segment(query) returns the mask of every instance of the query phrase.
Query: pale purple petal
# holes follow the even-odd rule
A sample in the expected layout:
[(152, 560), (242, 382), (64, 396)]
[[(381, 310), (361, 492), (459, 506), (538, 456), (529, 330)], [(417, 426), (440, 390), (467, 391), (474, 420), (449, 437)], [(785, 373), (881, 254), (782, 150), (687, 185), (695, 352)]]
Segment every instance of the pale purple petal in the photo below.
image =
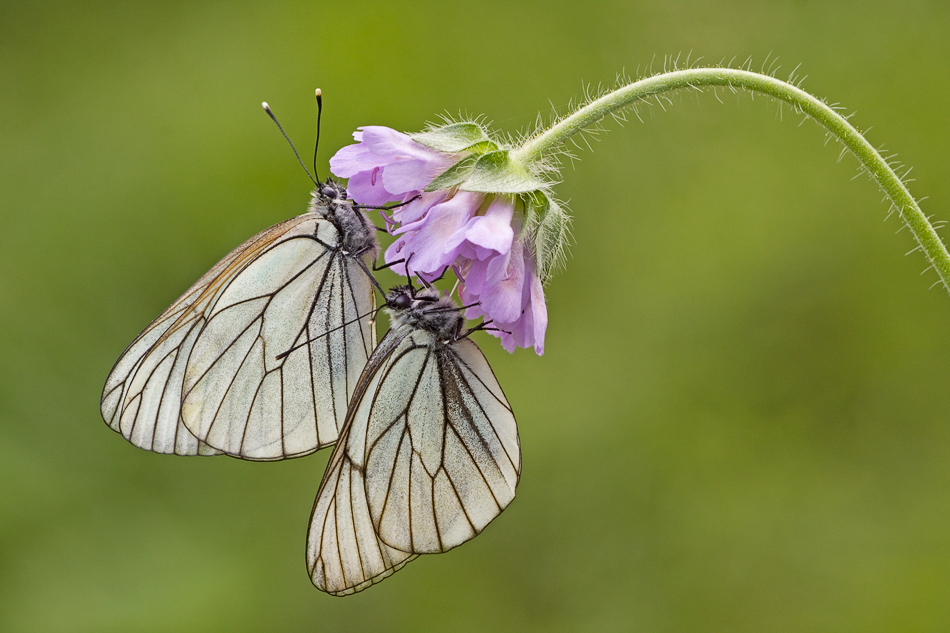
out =
[(410, 159), (391, 162), (385, 166), (383, 177), (385, 189), (395, 194), (401, 193), (418, 192), (423, 190), (439, 175), (445, 171), (456, 161), (456, 157), (447, 155), (436, 154), (436, 156), (427, 160)]
[(424, 146), (412, 140), (410, 136), (384, 126), (364, 126), (358, 129), (362, 130), (362, 141), (369, 151), (378, 156), (389, 159), (414, 159), (427, 160), (435, 156), (443, 156), (440, 152)]
[(486, 313), (494, 320), (505, 323), (512, 323), (518, 320), (523, 309), (524, 279), (525, 268), (520, 241), (513, 245), (510, 260), (504, 277), (478, 296)]
[(423, 193), (416, 199), (403, 206), (393, 209), (390, 216), (392, 223), (398, 223), (404, 226), (417, 222), (428, 212), (430, 208), (446, 199), (448, 195), (446, 191), (431, 192)]
[(394, 195), (383, 187), (380, 168), (358, 172), (350, 177), (347, 183), (347, 193), (354, 200), (361, 204), (372, 206), (380, 206), (392, 200)]
[[(538, 355), (543, 355), (544, 338), (547, 322), (547, 315), (542, 283), (539, 277), (535, 274), (533, 261), (528, 260), (525, 267), (530, 269), (526, 277), (526, 303), (523, 314), (517, 323), (512, 325), (511, 331), (511, 342), (518, 347), (533, 347)], [(503, 346), (505, 341), (503, 336)]]
[(452, 197), (431, 207), (423, 219), (398, 229), (397, 233), (405, 233), (404, 257), (413, 256), (409, 266), (412, 270), (427, 273), (440, 273), (442, 269), (454, 262), (457, 256), (459, 246), (464, 239), (465, 226), (480, 204), (483, 195), (466, 192), (461, 192)]
[(546, 329), (548, 321), (545, 298), (543, 288), (543, 284), (540, 278), (537, 274), (531, 274), (531, 299), (529, 305), (531, 311), (530, 317), (534, 324), (533, 340), (530, 344), (534, 347), (537, 354), (542, 356), (544, 349), (544, 341)]
[[(397, 235), (397, 239), (388, 247), (384, 255), (384, 260), (391, 265), (390, 269), (394, 272), (403, 276), (410, 276), (407, 270), (405, 261), (412, 252), (407, 246), (408, 239), (413, 236), (423, 223), (430, 209), (444, 201), (449, 196), (445, 191), (420, 194), (419, 198), (402, 207), (393, 210), (391, 219), (383, 215), (387, 222), (387, 228), (391, 234)], [(415, 259), (412, 263), (415, 270)]]
[(386, 250), (384, 254), (384, 260), (389, 264), (391, 264), (390, 269), (395, 273), (406, 277), (410, 276), (405, 262), (406, 258), (406, 249), (405, 251), (406, 242), (405, 238), (399, 238), (390, 245)]
[(464, 232), (464, 241), (458, 247), (459, 256), (469, 262), (464, 276), (466, 285), (472, 293), (481, 294), (488, 291), (488, 286), (500, 283), (507, 276), (514, 231), (511, 226), (514, 209), (514, 202), (511, 198), (501, 197), (492, 201), (484, 215), (478, 215), (469, 221)]
[(471, 292), (477, 295), (483, 295), (500, 283), (508, 276), (509, 265), (511, 260), (511, 251), (500, 253), (491, 252), (492, 256), (482, 259), (466, 257), (465, 248), (460, 248), (460, 254), (465, 264), (463, 268), (464, 272), (460, 278), (464, 278), (466, 288)]
[(407, 135), (383, 126), (365, 126), (353, 136), (359, 143), (341, 148), (330, 160), (331, 171), (337, 176), (349, 178), (348, 189), (350, 197), (360, 204), (377, 206), (389, 201), (408, 198), (422, 191), (437, 176), (446, 170), (459, 159), (458, 155), (444, 154), (415, 142)]
[(337, 152), (330, 160), (331, 171), (336, 175), (340, 177), (349, 178), (360, 171), (364, 171), (378, 165), (381, 161), (380, 157), (367, 150), (364, 144), (353, 144), (341, 148)]
[(456, 267), (456, 274), (459, 279), (464, 279), (464, 288), (470, 295), (476, 297), (487, 291), (489, 288), (487, 281), (487, 264), (479, 260), (474, 260), (462, 258), (462, 265)]
[(486, 282), (490, 284), (497, 284), (506, 276), (510, 265), (511, 251), (506, 252), (486, 260)]
[(469, 224), (465, 233), (466, 240), (479, 248), (477, 253), (478, 259), (484, 259), (491, 255), (488, 251), (503, 254), (511, 250), (514, 232), (511, 226), (514, 209), (514, 201), (508, 197), (498, 196), (490, 205), (483, 216), (476, 217)]
[[(499, 337), (504, 348), (511, 353), (517, 347), (533, 347), (539, 355), (543, 354), (544, 338), (547, 322), (547, 316), (542, 283), (537, 275), (533, 257), (516, 242), (511, 252), (513, 263), (509, 268), (510, 276), (501, 284), (494, 286), (482, 284), (483, 288), (487, 287), (489, 291), (480, 293), (475, 291), (479, 277), (480, 262), (467, 262), (455, 270), (466, 280), (460, 290), (460, 296), (464, 303), (481, 302), (466, 311), (465, 318), (474, 319), (481, 317), (491, 321), (496, 330), (488, 330), (490, 334)], [(470, 284), (470, 280), (477, 283)]]

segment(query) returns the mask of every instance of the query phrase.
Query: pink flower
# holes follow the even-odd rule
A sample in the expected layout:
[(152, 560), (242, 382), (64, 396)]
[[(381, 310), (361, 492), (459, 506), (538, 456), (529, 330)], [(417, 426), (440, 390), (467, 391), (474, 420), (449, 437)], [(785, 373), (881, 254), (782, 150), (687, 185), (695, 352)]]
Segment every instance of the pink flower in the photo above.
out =
[(408, 199), (418, 194), (437, 176), (457, 161), (459, 156), (446, 154), (433, 150), (415, 142), (407, 135), (383, 126), (364, 126), (352, 135), (359, 143), (341, 148), (330, 160), (331, 170), (335, 175), (349, 179), (347, 184), (349, 196), (361, 204), (378, 206), (390, 201)]
[(511, 353), (516, 347), (533, 348), (542, 355), (547, 318), (542, 285), (531, 248), (527, 248), (520, 233), (520, 218), (515, 212), (522, 207), (518, 196), (464, 191), (456, 187), (430, 192), (423, 191), (437, 177), (461, 159), (463, 155), (442, 153), (415, 142), (408, 136), (383, 127), (371, 126), (353, 135), (359, 143), (342, 148), (329, 162), (335, 175), (349, 178), (348, 193), (357, 203), (375, 206), (394, 200), (410, 202), (391, 211), (387, 221), (396, 239), (385, 252), (385, 259), (398, 274), (432, 279), (451, 266), (460, 280), (459, 295), (465, 304), (478, 303), (466, 311), (466, 318), (482, 318), (492, 321), (490, 333), (501, 338), (502, 346)]
[[(534, 259), (521, 240), (515, 240), (510, 250), (504, 258), (498, 256), (482, 260), (464, 260), (456, 269), (458, 274), (466, 279), (466, 283), (460, 287), (460, 297), (464, 304), (479, 303), (466, 311), (466, 318), (473, 319), (481, 317), (492, 320), (492, 324), (497, 330), (487, 330), (491, 334), (501, 337), (502, 346), (511, 353), (517, 347), (533, 347), (538, 355), (543, 354), (547, 315), (542, 283), (536, 271)], [(503, 269), (497, 266), (498, 261), (504, 261), (506, 265)]]

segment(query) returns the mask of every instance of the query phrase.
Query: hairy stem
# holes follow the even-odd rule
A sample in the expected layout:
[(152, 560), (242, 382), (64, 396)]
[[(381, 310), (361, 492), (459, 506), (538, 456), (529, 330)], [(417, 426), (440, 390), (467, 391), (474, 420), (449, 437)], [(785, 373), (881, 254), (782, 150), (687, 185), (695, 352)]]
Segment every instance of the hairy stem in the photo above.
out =
[(743, 70), (723, 68), (695, 68), (664, 73), (635, 82), (598, 98), (529, 140), (521, 147), (512, 151), (511, 159), (527, 166), (548, 156), (574, 135), (589, 128), (610, 114), (635, 105), (640, 101), (673, 90), (711, 86), (723, 86), (763, 93), (790, 104), (822, 125), (855, 155), (884, 191), (918, 242), (921, 249), (939, 276), (945, 288), (950, 292), (950, 254), (911, 194), (889, 164), (847, 120), (822, 101), (793, 85), (770, 76)]

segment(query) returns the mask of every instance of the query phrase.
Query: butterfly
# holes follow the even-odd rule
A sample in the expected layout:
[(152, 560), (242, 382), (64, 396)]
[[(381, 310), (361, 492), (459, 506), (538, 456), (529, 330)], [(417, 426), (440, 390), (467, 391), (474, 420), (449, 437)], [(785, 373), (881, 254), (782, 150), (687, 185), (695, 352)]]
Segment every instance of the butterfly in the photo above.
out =
[(336, 442), (348, 401), (376, 342), (374, 321), (366, 318), (375, 312), (374, 280), (366, 265), (378, 256), (375, 229), (360, 207), (347, 198), (345, 188), (329, 179), (315, 188), (307, 212), (266, 229), (231, 251), (136, 337), (114, 365), (101, 396), (101, 413), (107, 424), (133, 444), (150, 451), (183, 455), (226, 454), (252, 460), (273, 460), (304, 455)]
[(312, 582), (320, 589), (337, 596), (358, 592), (394, 573), (420, 554), (445, 552), (476, 536), (513, 500), (520, 475), (520, 444), (514, 414), (485, 357), (464, 331), (461, 308), (431, 287), (415, 290), (409, 285), (392, 289), (385, 300), (393, 325), (371, 355), (354, 390), (339, 440), (331, 456), (312, 510), (307, 546), (307, 563)]

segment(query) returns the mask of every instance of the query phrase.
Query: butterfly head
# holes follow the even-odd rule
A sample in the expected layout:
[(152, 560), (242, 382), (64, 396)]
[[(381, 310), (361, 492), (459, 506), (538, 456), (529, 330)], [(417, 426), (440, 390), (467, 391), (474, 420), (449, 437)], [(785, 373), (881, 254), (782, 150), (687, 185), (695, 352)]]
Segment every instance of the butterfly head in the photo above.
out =
[(425, 330), (435, 334), (438, 339), (444, 341), (457, 340), (465, 321), (460, 308), (450, 297), (442, 295), (435, 287), (418, 289), (408, 286), (397, 286), (388, 293), (386, 299), (386, 307), (394, 328), (409, 327)]

